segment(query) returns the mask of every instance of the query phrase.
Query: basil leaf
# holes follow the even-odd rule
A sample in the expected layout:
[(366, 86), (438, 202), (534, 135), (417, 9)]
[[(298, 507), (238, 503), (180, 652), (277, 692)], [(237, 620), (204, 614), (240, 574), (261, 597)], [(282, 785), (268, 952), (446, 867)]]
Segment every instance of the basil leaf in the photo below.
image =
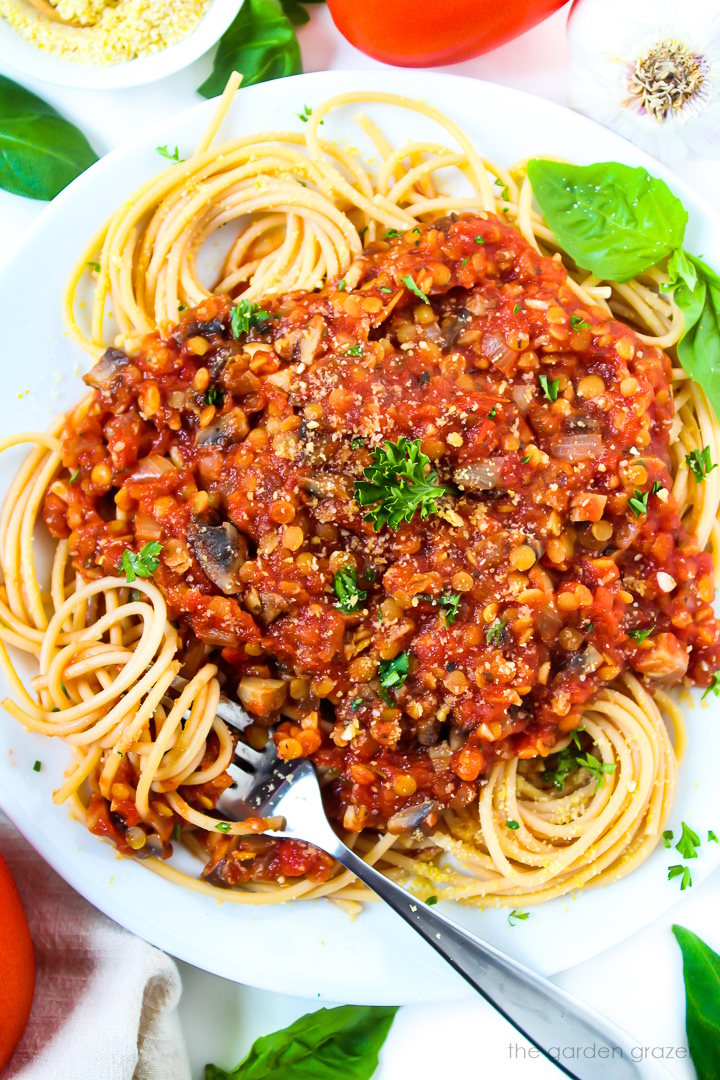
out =
[(306, 24), (310, 20), (310, 15), (306, 10), (304, 5), (311, 3), (324, 3), (326, 0), (281, 0), (283, 10), (293, 25), (298, 26)]
[(0, 186), (11, 193), (39, 200), (50, 200), (98, 159), (84, 135), (49, 104), (10, 79), (0, 75)]
[(644, 168), (634, 168), (615, 162), (581, 166), (540, 159), (528, 161), (527, 169), (537, 203), (560, 244), (580, 266), (591, 271), (600, 279), (624, 282), (656, 264), (682, 244), (688, 214), (679, 200), (662, 180), (650, 176)]
[(243, 74), (243, 86), (301, 73), (302, 69), (301, 55), (293, 27), (279, 0), (245, 0), (237, 16), (220, 40), (210, 76), (198, 89), (199, 94), (209, 98), (220, 94), (233, 70)]
[(228, 1072), (214, 1065), (206, 1065), (205, 1080), (267, 1080), (272, 1076), (286, 1080), (369, 1080), (377, 1068), (379, 1052), (387, 1036), (397, 1009), (392, 1007), (342, 1006), (334, 1009), (322, 1009), (301, 1017), (287, 1028), (256, 1040), (246, 1058), (233, 1070)]
[(685, 331), (677, 347), (678, 357), (684, 369), (705, 391), (716, 414), (720, 418), (720, 276), (698, 257), (679, 251), (674, 253), (667, 266), (671, 279), (665, 287), (665, 291), (672, 289), (675, 301), (683, 312), (685, 323)]
[(720, 1057), (720, 957), (695, 934), (683, 927), (676, 924), (671, 928), (681, 949), (683, 960), (683, 973), (686, 997), (686, 1029), (689, 1050), (699, 1080), (717, 1080)]

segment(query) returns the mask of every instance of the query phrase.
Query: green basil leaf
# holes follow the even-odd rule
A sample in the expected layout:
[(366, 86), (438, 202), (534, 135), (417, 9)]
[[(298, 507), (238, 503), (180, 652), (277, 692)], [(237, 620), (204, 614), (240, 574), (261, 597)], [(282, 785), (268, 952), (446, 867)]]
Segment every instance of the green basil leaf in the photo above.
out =
[(271, 1076), (284, 1080), (369, 1080), (377, 1068), (379, 1052), (387, 1036), (397, 1010), (393, 1007), (342, 1006), (334, 1009), (322, 1009), (301, 1017), (287, 1028), (256, 1040), (246, 1058), (233, 1070), (228, 1072), (214, 1065), (206, 1065), (205, 1080), (268, 1080)]
[(679, 361), (689, 375), (703, 388), (717, 416), (720, 417), (720, 276), (699, 258), (681, 251), (673, 254), (667, 267), (672, 279), (667, 286), (672, 288), (675, 301), (683, 312), (685, 323), (684, 334), (677, 347)]
[(10, 79), (0, 75), (0, 187), (12, 193), (39, 200), (50, 200), (98, 159), (84, 135), (49, 104)]
[(281, 0), (283, 9), (290, 21), (295, 26), (305, 25), (310, 20), (310, 16), (304, 5), (324, 3), (326, 0)]
[(717, 1080), (720, 1057), (720, 957), (695, 934), (683, 927), (675, 924), (672, 929), (681, 950), (683, 958), (683, 973), (686, 997), (686, 1029), (689, 1050), (699, 1080)]
[(209, 98), (221, 94), (233, 70), (243, 74), (243, 86), (301, 73), (302, 63), (298, 43), (290, 20), (283, 10), (280, 0), (245, 0), (236, 18), (220, 40), (210, 76), (198, 89), (199, 94)]
[(662, 180), (650, 176), (644, 168), (634, 168), (615, 162), (581, 166), (540, 159), (528, 161), (528, 174), (536, 200), (547, 222), (561, 245), (581, 267), (591, 271), (600, 279), (624, 282), (659, 262), (682, 244), (687, 218), (683, 205)]

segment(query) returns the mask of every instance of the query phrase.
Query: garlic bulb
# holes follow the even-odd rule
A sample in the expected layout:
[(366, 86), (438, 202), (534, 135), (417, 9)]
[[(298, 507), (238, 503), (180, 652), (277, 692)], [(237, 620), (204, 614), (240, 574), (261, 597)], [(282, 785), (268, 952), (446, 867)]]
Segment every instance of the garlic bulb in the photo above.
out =
[(663, 161), (677, 161), (691, 152), (710, 157), (720, 157), (720, 0), (576, 0), (568, 21), (568, 38), (571, 56), (570, 103), (581, 112), (614, 130)]

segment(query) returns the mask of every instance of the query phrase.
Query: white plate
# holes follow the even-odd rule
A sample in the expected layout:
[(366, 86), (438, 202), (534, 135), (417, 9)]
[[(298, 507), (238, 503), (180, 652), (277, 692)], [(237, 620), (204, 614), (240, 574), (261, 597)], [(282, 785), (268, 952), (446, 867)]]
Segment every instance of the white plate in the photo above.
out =
[(41, 49), (20, 35), (7, 20), (0, 16), (0, 68), (56, 84), (93, 90), (115, 89), (146, 84), (166, 77), (188, 66), (212, 48), (232, 22), (240, 8), (243, 0), (212, 0), (208, 10), (191, 33), (176, 43), (158, 52), (109, 66), (78, 63), (67, 60)]
[[(391, 912), (373, 904), (354, 921), (323, 900), (257, 910), (219, 903), (158, 878), (138, 863), (117, 858), (112, 847), (92, 836), (50, 801), (69, 754), (62, 744), (26, 733), (5, 714), (0, 716), (0, 805), (49, 863), (92, 903), (139, 935), (195, 965), (237, 981), (276, 991), (345, 1002), (398, 1003), (456, 997), (467, 991), (464, 983)], [(158, 143), (177, 144), (186, 156), (215, 107), (208, 101), (107, 156), (65, 190), (42, 215), (0, 281), (0, 341), (3, 371), (0, 431), (47, 426), (52, 415), (76, 402), (83, 390), (77, 375), (88, 363), (63, 333), (59, 303), (66, 276), (83, 244), (116, 206), (162, 166), (154, 149)], [(254, 86), (239, 93), (220, 136), (301, 126), (294, 114), (336, 93), (356, 89), (387, 90), (425, 98), (457, 120), (484, 154), (508, 164), (524, 156), (549, 154), (584, 163), (612, 159), (643, 165), (667, 179), (690, 212), (687, 246), (720, 266), (720, 220), (687, 187), (625, 141), (580, 116), (542, 100), (500, 86), (439, 74), (387, 71), (317, 73)], [(533, 909), (527, 922), (509, 928), (505, 911), (456, 909), (456, 917), (487, 939), (541, 971), (552, 973), (588, 958), (642, 928), (681, 898), (677, 881), (667, 882), (667, 866), (680, 858), (660, 845), (647, 862), (624, 881)], [(716, 762), (720, 756), (718, 711), (714, 698), (711, 706), (688, 711), (689, 749), (682, 766), (673, 826), (685, 820), (704, 837), (709, 827), (720, 833)], [(427, 131), (425, 120), (373, 106), (366, 111), (379, 117), (393, 140)], [(363, 145), (348, 108), (328, 118), (325, 134), (341, 134), (352, 144)], [(704, 843), (691, 871), (697, 883), (720, 863), (720, 845)], [(0, 493), (4, 493), (21, 453), (0, 460)], [(43, 761), (42, 772), (32, 772), (35, 759)]]

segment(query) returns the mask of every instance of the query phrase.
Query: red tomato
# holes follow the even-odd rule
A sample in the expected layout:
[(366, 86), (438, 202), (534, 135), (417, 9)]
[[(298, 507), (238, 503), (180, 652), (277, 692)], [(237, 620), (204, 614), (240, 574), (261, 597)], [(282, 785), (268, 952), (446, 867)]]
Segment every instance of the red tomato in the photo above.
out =
[(403, 66), (441, 65), (467, 59), (494, 48), (534, 26), (562, 6), (565, 0), (419, 0), (327, 0), (337, 29), (354, 45), (367, 54), (386, 63)]
[(32, 1004), (35, 982), (35, 966), (33, 949), (27, 922), (19, 895), (6, 863), (0, 855), (0, 1072), (9, 1060), (25, 1028)]

